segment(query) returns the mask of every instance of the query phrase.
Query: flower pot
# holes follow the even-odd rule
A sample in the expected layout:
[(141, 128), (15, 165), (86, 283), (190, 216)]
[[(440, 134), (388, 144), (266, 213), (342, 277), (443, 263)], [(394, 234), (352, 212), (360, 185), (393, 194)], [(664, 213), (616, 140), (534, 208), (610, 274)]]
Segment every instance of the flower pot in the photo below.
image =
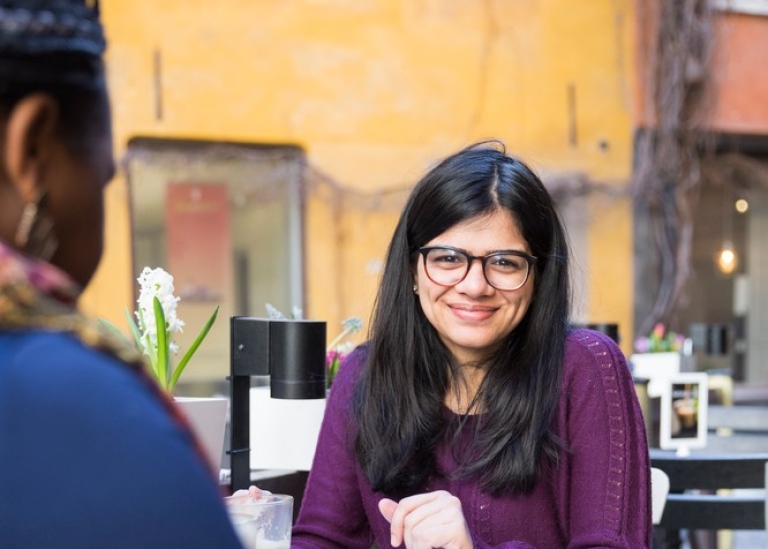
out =
[(175, 397), (174, 401), (186, 416), (192, 428), (200, 442), (211, 466), (216, 473), (220, 470), (224, 444), (228, 399), (223, 397), (202, 398), (194, 397)]
[(655, 353), (638, 353), (630, 355), (630, 362), (632, 366), (633, 377), (640, 378), (644, 378), (649, 380), (647, 391), (650, 398), (660, 398), (664, 390), (665, 382), (672, 376), (676, 375), (680, 372), (681, 356), (679, 352), (657, 352)]
[(326, 399), (294, 400), (270, 398), (270, 387), (251, 387), (250, 394), (250, 469), (282, 469), (308, 471), (311, 467), (326, 403)]

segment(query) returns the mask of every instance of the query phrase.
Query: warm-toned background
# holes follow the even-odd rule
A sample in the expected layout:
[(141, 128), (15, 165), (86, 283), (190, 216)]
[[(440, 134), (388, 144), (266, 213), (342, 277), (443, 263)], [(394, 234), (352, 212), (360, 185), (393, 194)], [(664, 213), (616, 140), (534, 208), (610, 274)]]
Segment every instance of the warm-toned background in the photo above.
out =
[[(646, 59), (640, 48), (653, 26), (633, 0), (572, 1), (568, 0), (229, 0), (223, 3), (197, 0), (101, 0), (109, 46), (107, 58), (114, 113), (115, 153), (124, 166), (107, 193), (107, 248), (101, 267), (83, 302), (88, 310), (121, 324), (124, 307), (133, 308), (135, 277), (141, 269), (134, 256), (137, 200), (132, 200), (126, 156), (136, 139), (235, 143), (298, 151), (302, 199), (300, 238), (284, 245), (301, 247), (300, 292), (306, 317), (328, 320), (330, 336), (343, 318), (360, 315), (367, 325), (383, 256), (407, 189), (437, 159), (476, 140), (502, 138), (510, 151), (532, 164), (548, 185), (564, 191), (563, 208), (574, 248), (577, 302), (573, 317), (578, 321), (619, 323), (624, 352), (631, 352), (636, 301), (634, 264), (636, 249), (644, 244), (633, 241), (633, 208), (627, 189), (633, 172), (633, 147), (637, 130), (653, 123), (644, 113)], [(713, 128), (733, 133), (768, 134), (768, 30), (768, 18), (761, 15), (718, 13), (719, 52), (715, 65), (719, 100), (711, 110)], [(205, 366), (191, 377), (224, 377), (227, 359), (228, 321), (222, 317), (214, 328)], [(192, 332), (209, 309), (187, 319)]]

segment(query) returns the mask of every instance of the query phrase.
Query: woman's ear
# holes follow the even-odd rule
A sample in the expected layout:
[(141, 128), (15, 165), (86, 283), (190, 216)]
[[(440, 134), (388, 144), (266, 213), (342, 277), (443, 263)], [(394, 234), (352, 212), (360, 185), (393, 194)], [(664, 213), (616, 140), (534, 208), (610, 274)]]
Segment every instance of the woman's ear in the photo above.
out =
[(12, 108), (7, 119), (6, 134), (5, 163), (9, 182), (15, 189), (23, 203), (36, 203), (46, 191), (42, 183), (56, 144), (56, 131), (59, 115), (58, 102), (48, 93), (34, 93), (20, 99)]

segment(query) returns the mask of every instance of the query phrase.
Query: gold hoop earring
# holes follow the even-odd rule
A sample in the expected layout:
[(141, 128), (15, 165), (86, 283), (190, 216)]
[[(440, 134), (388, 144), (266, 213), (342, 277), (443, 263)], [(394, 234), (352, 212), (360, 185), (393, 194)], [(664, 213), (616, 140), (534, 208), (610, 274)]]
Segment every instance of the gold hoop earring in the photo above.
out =
[(15, 236), (15, 245), (31, 255), (47, 261), (52, 257), (58, 247), (59, 242), (54, 230), (54, 223), (50, 216), (45, 213), (45, 194), (38, 202), (30, 202), (25, 205), (22, 214)]

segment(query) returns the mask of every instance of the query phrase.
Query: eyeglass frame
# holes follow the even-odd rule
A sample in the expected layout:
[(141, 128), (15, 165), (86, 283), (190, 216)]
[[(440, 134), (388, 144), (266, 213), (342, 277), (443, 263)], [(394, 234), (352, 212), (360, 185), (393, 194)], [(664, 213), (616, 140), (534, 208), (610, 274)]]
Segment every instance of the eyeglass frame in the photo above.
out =
[[(532, 269), (538, 261), (539, 258), (518, 250), (511, 250), (499, 251), (483, 256), (475, 256), (463, 250), (449, 246), (423, 246), (416, 251), (422, 256), (425, 273), (431, 282), (440, 286), (447, 287), (453, 287), (465, 280), (471, 269), (472, 265), (475, 260), (480, 260), (484, 278), (487, 284), (496, 289), (502, 291), (514, 291), (524, 287), (530, 276)], [(528, 266), (525, 277), (520, 285), (514, 288), (508, 289), (499, 288), (489, 281), (486, 271), (487, 260), (500, 255), (513, 255), (525, 259)], [(427, 256), (431, 250), (448, 250), (459, 254), (467, 258), (467, 267), (463, 276), (458, 280), (451, 284), (444, 284), (436, 281), (430, 276), (427, 264)]]

